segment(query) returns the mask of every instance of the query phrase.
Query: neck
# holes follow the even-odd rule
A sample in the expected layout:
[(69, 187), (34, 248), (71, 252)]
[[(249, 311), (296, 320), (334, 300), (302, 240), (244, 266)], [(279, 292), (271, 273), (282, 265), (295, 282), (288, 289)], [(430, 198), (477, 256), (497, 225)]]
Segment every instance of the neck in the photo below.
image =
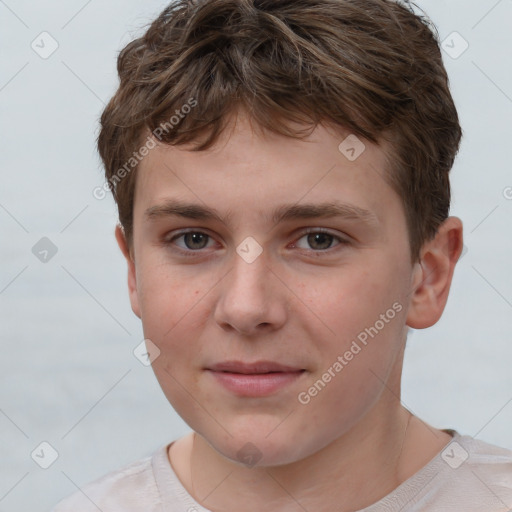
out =
[[(245, 468), (220, 455), (200, 435), (195, 434), (194, 446), (190, 456), (190, 492), (197, 501), (210, 510), (233, 512), (240, 509), (241, 503), (245, 512), (254, 512), (269, 508), (287, 512), (301, 509), (323, 511), (332, 510), (333, 502), (340, 512), (359, 510), (376, 502), (388, 494), (432, 458), (447, 441), (446, 437), (435, 443), (430, 442), (428, 453), (418, 456), (417, 447), (419, 440), (418, 420), (411, 426), (411, 414), (399, 405), (391, 415), (388, 409), (385, 415), (378, 407), (355, 427), (315, 454), (293, 463), (279, 466)], [(408, 440), (411, 434), (415, 437), (415, 441)], [(423, 426), (423, 436), (427, 429)]]

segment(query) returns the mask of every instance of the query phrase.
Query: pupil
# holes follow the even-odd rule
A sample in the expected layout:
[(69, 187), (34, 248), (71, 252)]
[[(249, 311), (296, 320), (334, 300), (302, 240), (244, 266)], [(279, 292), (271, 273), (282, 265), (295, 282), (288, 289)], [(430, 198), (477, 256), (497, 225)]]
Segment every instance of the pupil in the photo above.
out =
[(200, 249), (206, 247), (206, 242), (207, 236), (201, 233), (186, 233), (185, 236), (185, 245), (190, 249)]
[(320, 249), (326, 249), (330, 247), (332, 240), (332, 236), (328, 234), (322, 233), (312, 234), (308, 235), (308, 241), (309, 245), (313, 248)]

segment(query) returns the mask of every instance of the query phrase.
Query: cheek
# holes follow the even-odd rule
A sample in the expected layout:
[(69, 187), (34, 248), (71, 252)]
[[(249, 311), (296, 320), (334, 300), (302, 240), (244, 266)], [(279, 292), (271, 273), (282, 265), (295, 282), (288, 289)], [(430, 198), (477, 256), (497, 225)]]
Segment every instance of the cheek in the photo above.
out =
[[(316, 387), (322, 389), (323, 380), (329, 380), (328, 386), (332, 393), (327, 402), (340, 400), (340, 406), (351, 409), (358, 406), (353, 400), (357, 401), (363, 396), (372, 397), (380, 388), (379, 376), (385, 381), (401, 349), (406, 310), (404, 304), (405, 290), (401, 286), (399, 277), (388, 264), (379, 268), (387, 268), (387, 273), (379, 272), (377, 268), (361, 270), (353, 269), (344, 274), (341, 268), (337, 270), (337, 279), (326, 280), (323, 287), (309, 287), (304, 281), (300, 288), (305, 292), (304, 301), (317, 315), (307, 315), (308, 320), (304, 320), (303, 328), (310, 331), (310, 338), (315, 346), (314, 352), (319, 356), (318, 362), (309, 384), (321, 381)], [(320, 321), (323, 325), (319, 331)]]
[(210, 315), (211, 305), (208, 301), (208, 284), (177, 272), (169, 272), (163, 267), (154, 267), (140, 276), (141, 315), (145, 338), (149, 338), (159, 349), (160, 353), (151, 366), (165, 396), (175, 409), (187, 423), (204, 412), (191, 397), (195, 395), (198, 373), (191, 369), (195, 366), (200, 366), (202, 347), (197, 343)]
[[(355, 337), (366, 328), (373, 326), (392, 306), (396, 302), (402, 304), (404, 293), (392, 268), (381, 266), (372, 269), (363, 264), (359, 267), (347, 269), (339, 268), (324, 276), (303, 280), (298, 286), (298, 295), (304, 305), (330, 330), (334, 345), (342, 345)], [(395, 317), (396, 311), (391, 311), (389, 316)], [(382, 272), (381, 268), (387, 268), (387, 272)]]
[(163, 355), (169, 358), (169, 365), (173, 359), (169, 354), (175, 355), (188, 352), (193, 349), (195, 333), (202, 329), (209, 315), (208, 294), (209, 287), (208, 280), (200, 281), (175, 269), (171, 271), (162, 265), (158, 266), (147, 265), (138, 275), (138, 293), (145, 338), (151, 339), (160, 349)]

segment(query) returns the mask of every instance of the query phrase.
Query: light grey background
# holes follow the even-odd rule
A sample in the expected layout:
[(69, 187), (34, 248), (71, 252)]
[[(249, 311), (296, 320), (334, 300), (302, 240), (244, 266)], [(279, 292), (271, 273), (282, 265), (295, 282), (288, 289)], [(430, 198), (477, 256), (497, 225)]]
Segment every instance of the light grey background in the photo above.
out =
[[(47, 511), (61, 498), (104, 473), (149, 454), (189, 430), (166, 401), (150, 368), (144, 367), (131, 352), (143, 339), (140, 321), (131, 313), (127, 293), (125, 264), (113, 238), (116, 214), (112, 199), (95, 200), (91, 191), (104, 182), (95, 144), (100, 112), (116, 88), (115, 53), (166, 5), (164, 1), (100, 0), (45, 1), (0, 0), (0, 32), (2, 55), (0, 66), (1, 151), (0, 212), (0, 307), (2, 350), (0, 367), (0, 512)], [(452, 213), (464, 221), (467, 252), (459, 262), (446, 312), (436, 327), (412, 333), (406, 353), (402, 401), (415, 413), (438, 428), (451, 428), (512, 449), (512, 271), (512, 176), (510, 163), (512, 106), (512, 0), (436, 0), (417, 2), (430, 14), (453, 57), (465, 47), (455, 31), (470, 45), (457, 59), (444, 55), (464, 131), (462, 148), (452, 173), (453, 195)], [(46, 470), (39, 468), (30, 453), (45, 440), (58, 451), (58, 459)], [(45, 60), (30, 47), (43, 30), (49, 32), (60, 47)], [(44, 264), (31, 251), (41, 237), (49, 237), (58, 252)]]

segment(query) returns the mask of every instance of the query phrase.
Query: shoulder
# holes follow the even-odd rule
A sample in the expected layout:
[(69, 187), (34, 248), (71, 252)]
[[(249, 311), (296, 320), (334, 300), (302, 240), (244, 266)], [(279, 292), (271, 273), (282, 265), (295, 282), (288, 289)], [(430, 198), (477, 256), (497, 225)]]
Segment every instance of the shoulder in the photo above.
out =
[(415, 512), (446, 511), (462, 510), (468, 512), (511, 512), (512, 498), (512, 451), (485, 442), (466, 435), (462, 435), (451, 429), (453, 438), (429, 463), (382, 500), (364, 510), (370, 512), (377, 512), (382, 510)]
[(510, 510), (506, 505), (512, 505), (512, 451), (466, 435), (459, 435), (441, 451), (441, 457), (446, 465), (445, 474), (449, 476), (449, 485), (454, 495), (467, 498), (471, 497), (475, 505), (485, 503), (489, 510)]
[(156, 483), (152, 466), (152, 456), (148, 456), (109, 473), (84, 486), (74, 493), (57, 504), (51, 512), (95, 512), (102, 510), (113, 512), (127, 512), (143, 510), (150, 512), (160, 510), (161, 500)]
[[(472, 471), (476, 474), (480, 474), (490, 477), (496, 485), (500, 484), (507, 487), (512, 491), (512, 451), (508, 449), (491, 444), (484, 441), (467, 436), (460, 436), (458, 442), (466, 452), (462, 451), (460, 455), (465, 460), (461, 461)], [(458, 441), (456, 440), (450, 444), (454, 445), (456, 450), (460, 450), (458, 446), (454, 444)]]

